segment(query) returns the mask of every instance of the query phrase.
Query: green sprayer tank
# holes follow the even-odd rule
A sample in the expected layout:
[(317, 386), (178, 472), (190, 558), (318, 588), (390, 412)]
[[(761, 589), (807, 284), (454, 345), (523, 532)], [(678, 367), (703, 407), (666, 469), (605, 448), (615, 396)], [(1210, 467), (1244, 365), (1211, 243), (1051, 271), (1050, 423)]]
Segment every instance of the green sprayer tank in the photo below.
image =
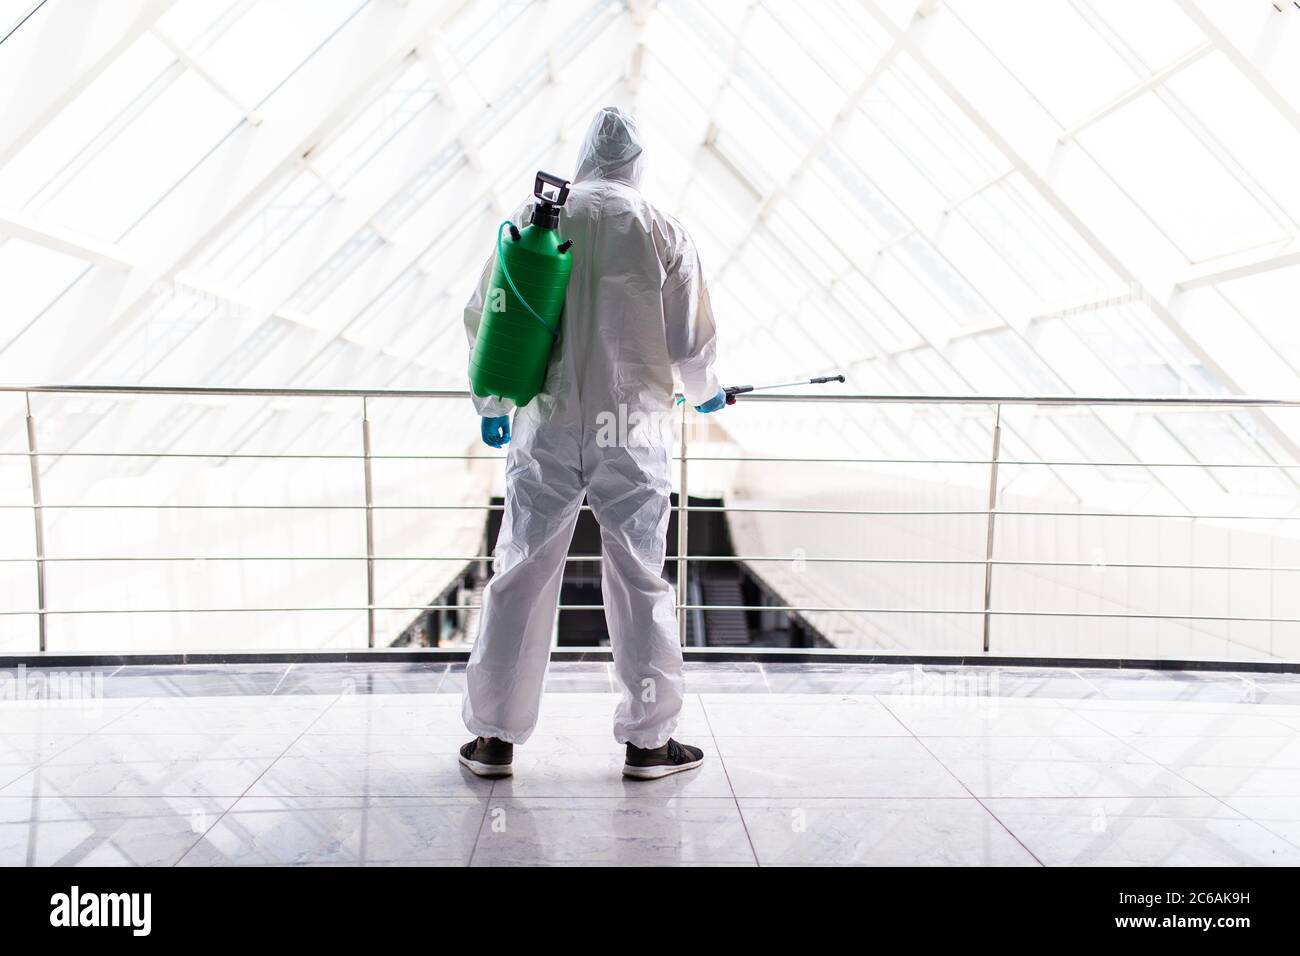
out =
[(559, 210), (568, 196), (568, 181), (540, 171), (535, 180), (534, 196), (537, 200), (528, 226), (521, 230), (508, 220), (500, 225), (497, 235), (497, 256), (484, 302), (481, 320), (470, 362), (470, 383), (475, 396), (498, 396), (512, 399), (519, 408), (528, 404), (543, 388), (551, 349), (558, 334), (568, 281), (572, 268), (571, 241), (561, 241), (558, 234)]

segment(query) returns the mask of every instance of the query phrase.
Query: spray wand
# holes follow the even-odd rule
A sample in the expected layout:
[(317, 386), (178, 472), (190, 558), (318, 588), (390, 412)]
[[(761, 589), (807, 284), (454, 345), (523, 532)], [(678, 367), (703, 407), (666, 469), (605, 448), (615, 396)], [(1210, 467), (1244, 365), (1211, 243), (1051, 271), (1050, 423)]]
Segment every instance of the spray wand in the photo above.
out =
[[(746, 385), (725, 387), (723, 390), (726, 397), (726, 405), (734, 405), (738, 395), (759, 391), (813, 384), (814, 385), (835, 382), (841, 383), (845, 382), (844, 374), (836, 374), (827, 376), (817, 377), (788, 382), (767, 384), (758, 386)], [(681, 405), (685, 400), (685, 396), (679, 395), (675, 404)]]

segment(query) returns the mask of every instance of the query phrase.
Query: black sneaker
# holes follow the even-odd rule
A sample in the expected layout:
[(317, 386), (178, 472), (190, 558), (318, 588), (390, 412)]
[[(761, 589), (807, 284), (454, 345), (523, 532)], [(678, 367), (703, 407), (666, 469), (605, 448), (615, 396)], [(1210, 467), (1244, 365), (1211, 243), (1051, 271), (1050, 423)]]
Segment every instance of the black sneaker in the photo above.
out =
[(492, 778), (512, 776), (513, 744), (494, 738), (477, 737), (459, 748), (459, 762), (478, 776)]
[(698, 768), (703, 762), (704, 754), (700, 748), (684, 745), (670, 738), (664, 746), (653, 749), (642, 749), (627, 743), (625, 765), (623, 769), (623, 776), (643, 780), (656, 779), (673, 774)]

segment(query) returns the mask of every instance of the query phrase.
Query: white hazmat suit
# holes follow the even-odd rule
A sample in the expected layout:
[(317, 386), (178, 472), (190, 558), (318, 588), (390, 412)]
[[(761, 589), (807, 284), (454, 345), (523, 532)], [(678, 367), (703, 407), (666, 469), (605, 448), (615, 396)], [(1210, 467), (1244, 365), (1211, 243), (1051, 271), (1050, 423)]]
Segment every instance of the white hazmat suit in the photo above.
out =
[[(691, 405), (705, 404), (720, 391), (714, 372), (715, 326), (697, 252), (683, 226), (648, 202), (638, 191), (643, 165), (642, 145), (634, 120), (616, 107), (599, 111), (582, 142), (577, 172), (559, 222), (560, 237), (573, 240), (573, 264), (559, 335), (551, 355), (543, 392), (516, 414), (506, 468), (505, 510), (494, 559), (494, 574), (485, 590), (480, 629), (468, 663), (463, 717), (470, 732), (518, 744), (527, 741), (537, 722), (565, 561), (584, 494), (601, 528), (603, 597), (615, 668), (623, 693), (614, 716), (614, 738), (644, 749), (664, 746), (677, 725), (684, 689), (673, 589), (662, 577), (670, 509), (671, 422), (675, 368)], [(491, 258), (464, 313), (472, 353), (492, 267)], [(500, 416), (512, 410), (508, 399), (474, 397), (479, 415)], [(532, 203), (525, 203), (513, 220), (522, 227)]]

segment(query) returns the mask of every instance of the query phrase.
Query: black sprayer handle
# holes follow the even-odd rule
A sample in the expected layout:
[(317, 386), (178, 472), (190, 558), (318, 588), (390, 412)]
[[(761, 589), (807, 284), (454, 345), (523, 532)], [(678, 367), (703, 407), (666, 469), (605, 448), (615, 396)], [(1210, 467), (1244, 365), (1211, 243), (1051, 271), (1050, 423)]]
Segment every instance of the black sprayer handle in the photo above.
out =
[[(534, 189), (534, 195), (536, 199), (557, 206), (563, 206), (569, 194), (569, 181), (555, 175), (539, 170), (536, 175)], [(555, 187), (557, 192), (550, 196), (546, 195), (545, 186)]]
[[(727, 405), (735, 404), (738, 395), (755, 391), (757, 387), (750, 385), (728, 386), (723, 389)], [(843, 383), (846, 379), (842, 373), (834, 375), (808, 379), (808, 384), (823, 384), (833, 382)], [(773, 388), (786, 386), (762, 386), (762, 388)], [(802, 383), (793, 382), (786, 385), (793, 385)]]

